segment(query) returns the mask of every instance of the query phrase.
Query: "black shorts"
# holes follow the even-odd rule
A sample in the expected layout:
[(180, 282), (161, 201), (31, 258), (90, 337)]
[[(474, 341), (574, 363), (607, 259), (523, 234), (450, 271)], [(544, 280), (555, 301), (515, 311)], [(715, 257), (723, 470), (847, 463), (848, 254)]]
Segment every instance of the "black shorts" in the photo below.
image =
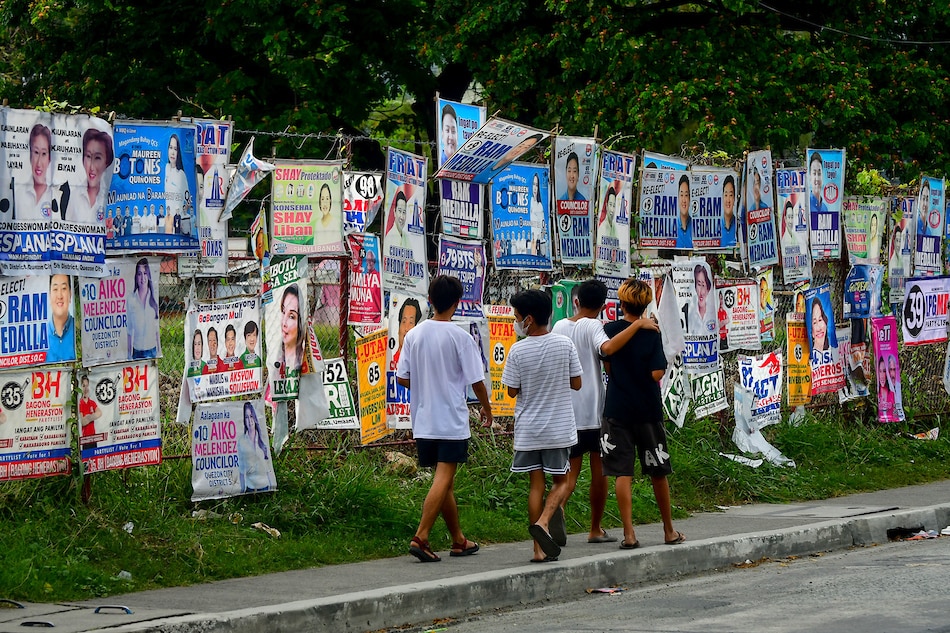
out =
[(469, 440), (449, 440), (420, 438), (415, 440), (416, 444), (419, 466), (424, 467), (436, 466), (439, 462), (460, 464), (467, 462)]
[(642, 472), (647, 475), (661, 477), (672, 473), (670, 459), (664, 426), (662, 422), (650, 423), (622, 424), (614, 418), (604, 418), (602, 430), (601, 449), (604, 474), (610, 476), (635, 476), (635, 459), (639, 458)]
[(577, 431), (578, 442), (571, 448), (570, 457), (572, 459), (580, 457), (587, 453), (600, 453), (600, 443), (601, 429), (584, 429)]

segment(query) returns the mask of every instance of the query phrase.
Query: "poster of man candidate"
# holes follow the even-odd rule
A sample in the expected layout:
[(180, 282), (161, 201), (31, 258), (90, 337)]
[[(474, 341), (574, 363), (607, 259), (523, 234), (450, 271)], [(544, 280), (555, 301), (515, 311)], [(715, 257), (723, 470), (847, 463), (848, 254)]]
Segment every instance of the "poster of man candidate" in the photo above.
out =
[[(905, 280), (912, 275), (913, 252), (915, 247), (914, 198), (901, 197), (893, 199), (893, 207), (889, 217), (888, 264), (887, 276), (890, 290), (888, 300), (891, 305), (903, 304), (904, 298)], [(896, 307), (891, 311), (897, 311)]]
[(690, 171), (690, 188), (693, 248), (697, 250), (730, 247), (736, 245), (736, 229), (738, 222), (735, 205), (737, 200), (736, 191), (737, 176), (732, 170), (700, 168)]
[(775, 189), (773, 185), (773, 168), (770, 150), (749, 152), (745, 166), (744, 233), (749, 265), (753, 270), (778, 264), (778, 250), (773, 210), (775, 197)]
[(845, 379), (837, 345), (834, 323), (834, 315), (831, 308), (830, 286), (826, 284), (805, 291), (806, 309), (806, 324), (810, 345), (810, 358), (812, 374), (812, 395), (837, 391), (845, 385)]
[(948, 309), (950, 305), (950, 275), (941, 277), (913, 278), (905, 281), (905, 297), (902, 309), (902, 341), (904, 345), (920, 345), (947, 341)]
[(386, 406), (387, 424), (390, 429), (411, 429), (409, 390), (396, 382), (396, 371), (405, 337), (408, 332), (426, 318), (428, 311), (428, 305), (426, 299), (420, 297), (390, 293), (388, 307), (388, 329), (389, 335), (387, 343), (388, 359), (386, 375)]
[(116, 167), (106, 206), (107, 247), (111, 249), (193, 251), (199, 249), (199, 220), (196, 202), (196, 130), (193, 124), (165, 122), (129, 122), (114, 126), (114, 140)]
[(751, 422), (755, 430), (760, 430), (768, 425), (777, 424), (781, 421), (781, 400), (783, 380), (783, 355), (779, 352), (773, 352), (757, 356), (738, 355), (738, 369), (740, 382), (743, 387), (752, 391), (754, 395), (752, 407), (752, 415)]
[(756, 278), (759, 290), (759, 314), (760, 332), (761, 340), (766, 342), (774, 340), (775, 334), (775, 315), (776, 309), (773, 297), (774, 283), (774, 276), (772, 268), (767, 268), (757, 273)]
[(639, 210), (640, 221), (639, 242), (641, 248), (675, 248), (692, 249), (692, 223), (690, 195), (690, 179), (688, 171), (653, 168), (645, 168), (641, 175)]
[(546, 166), (521, 164), (515, 164), (509, 166), (493, 180), (490, 188), (492, 239), (495, 268), (500, 269), (529, 270), (552, 270), (551, 247), (551, 237), (548, 210), (550, 192), (549, 181), (549, 171)]
[(227, 276), (227, 249), (228, 225), (226, 219), (221, 219), (230, 181), (230, 152), (234, 122), (210, 119), (186, 119), (181, 121), (194, 123), (196, 132), (196, 175), (200, 249), (198, 253), (181, 254), (178, 258), (178, 272), (180, 276)]
[(438, 164), (441, 168), (458, 149), (460, 144), (467, 142), (485, 123), (487, 112), (485, 107), (461, 103), (444, 99), (437, 95), (437, 114), (436, 129), (439, 130), (438, 149), (439, 160)]
[(598, 182), (598, 207), (596, 211), (597, 224), (594, 272), (601, 278), (606, 277), (625, 281), (630, 275), (630, 230), (633, 207), (633, 181), (636, 171), (636, 156), (605, 150), (602, 154), (600, 162), (600, 174)]
[(941, 275), (943, 271), (943, 263), (941, 257), (942, 240), (944, 232), (945, 194), (945, 182), (943, 178), (922, 177), (916, 205), (916, 248), (914, 256), (914, 274), (919, 277)]
[(841, 213), (843, 198), (845, 170), (845, 150), (820, 150), (808, 148), (806, 152), (809, 195), (810, 233), (811, 252), (813, 261), (826, 261), (835, 260), (840, 257), (841, 234)]
[(271, 251), (272, 255), (316, 254), (343, 254), (342, 204), (343, 190), (342, 161), (303, 161), (277, 160), (272, 180)]
[(461, 281), (463, 288), (463, 295), (454, 316), (458, 318), (484, 318), (483, 297), (486, 267), (485, 249), (482, 242), (459, 240), (439, 236), (439, 261), (438, 274), (454, 276)]
[(381, 325), (383, 310), (382, 276), (379, 268), (380, 250), (378, 237), (372, 234), (358, 233), (347, 235), (348, 248), (351, 254), (349, 280), (350, 285), (347, 324), (352, 325)]
[(475, 184), (451, 180), (443, 179), (439, 181), (440, 201), (440, 207), (443, 235), (479, 239), (483, 236), (483, 216), (482, 212), (483, 186)]
[(66, 423), (71, 416), (72, 391), (70, 370), (54, 370), (16, 371), (5, 372), (0, 380), (0, 481), (41, 477), (49, 475), (68, 474), (70, 470), (70, 425)]
[(806, 326), (802, 320), (789, 313), (786, 323), (788, 369), (787, 378), (787, 403), (789, 407), (798, 407), (809, 403), (811, 399), (811, 370)]
[(445, 178), (480, 184), (487, 184), (501, 171), (506, 167), (549, 137), (550, 133), (499, 118), (492, 117), (463, 144), (439, 169), (435, 176), (439, 179)]
[(260, 298), (247, 296), (207, 302), (192, 302), (187, 312), (185, 330), (185, 349), (186, 379), (192, 403), (234, 396), (243, 396), (262, 392), (261, 321)]
[(717, 314), (720, 352), (742, 349), (755, 351), (761, 349), (759, 317), (759, 288), (753, 280), (718, 280), (716, 286), (718, 297), (718, 310)]
[(192, 432), (192, 501), (223, 498), (244, 494), (277, 490), (277, 485), (264, 414), (264, 402), (260, 400), (246, 400), (201, 404), (196, 407)]
[(73, 296), (73, 280), (70, 276), (41, 274), (36, 276), (14, 277), (4, 277), (0, 282), (0, 369), (72, 361), (76, 360), (76, 332)]
[(598, 164), (599, 148), (594, 138), (585, 138), (558, 136), (555, 140), (552, 156), (552, 170), (556, 199), (554, 204), (555, 221), (558, 231), (561, 261), (565, 264), (593, 264), (593, 231), (595, 180)]
[(130, 257), (126, 258), (109, 258), (106, 263), (107, 275), (101, 279), (85, 277), (79, 279), (82, 337), (82, 360), (85, 367), (106, 363), (123, 362), (136, 359), (153, 358), (161, 355), (159, 326), (160, 320), (159, 274), (160, 262), (159, 258)]
[(848, 250), (849, 263), (853, 264), (879, 264), (888, 205), (888, 201), (883, 198), (873, 197), (845, 196), (843, 203), (843, 213), (845, 240)]
[(383, 183), (383, 174), (379, 172), (343, 171), (343, 230), (344, 234), (358, 233), (365, 232), (375, 219), (382, 205), (384, 192)]
[(386, 289), (401, 292), (407, 292), (425, 296), (428, 289), (428, 275), (425, 230), (426, 225), (425, 216), (427, 159), (389, 147), (387, 153), (387, 165), (385, 206), (386, 210), (383, 222), (383, 278)]
[(266, 271), (262, 291), (262, 304), (264, 324), (266, 358), (271, 395), (274, 401), (295, 400), (298, 395), (301, 369), (305, 361), (307, 332), (306, 319), (309, 302), (307, 257), (288, 257), (274, 263)]
[(717, 297), (714, 291), (713, 278), (707, 263), (701, 258), (674, 262), (672, 268), (672, 280), (674, 285), (680, 319), (683, 328), (686, 346), (683, 358), (686, 371), (690, 374), (708, 373), (717, 367), (719, 356), (717, 325)]
[(809, 245), (808, 202), (806, 186), (806, 173), (804, 169), (790, 168), (776, 169), (776, 192), (781, 251), (781, 263), (784, 283), (789, 284), (812, 278), (811, 263), (811, 254)]
[(0, 230), (0, 272), (7, 275), (50, 270), (67, 274), (101, 275), (103, 271), (105, 252), (104, 210), (114, 168), (112, 128), (105, 120), (85, 115), (52, 114), (33, 110), (18, 110), (2, 107), (0, 111), (3, 142), (0, 148), (0, 192)]
[(80, 450), (84, 472), (89, 473), (158, 464), (162, 461), (161, 421), (159, 407), (159, 373), (154, 360), (135, 363), (97, 367), (80, 375), (80, 394), (77, 402), (80, 433)]
[(880, 422), (897, 422), (906, 420), (902, 404), (901, 376), (900, 371), (898, 350), (897, 323), (894, 314), (871, 319), (871, 328), (874, 345), (875, 376), (877, 388), (878, 418)]

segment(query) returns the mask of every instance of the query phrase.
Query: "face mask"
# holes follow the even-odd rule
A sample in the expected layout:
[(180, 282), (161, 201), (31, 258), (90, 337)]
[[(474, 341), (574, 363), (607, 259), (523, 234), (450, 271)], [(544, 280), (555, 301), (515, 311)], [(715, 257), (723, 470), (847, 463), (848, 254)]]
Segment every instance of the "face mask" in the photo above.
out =
[(522, 337), (528, 336), (524, 327), (524, 318), (520, 321), (514, 321), (514, 329), (517, 336)]

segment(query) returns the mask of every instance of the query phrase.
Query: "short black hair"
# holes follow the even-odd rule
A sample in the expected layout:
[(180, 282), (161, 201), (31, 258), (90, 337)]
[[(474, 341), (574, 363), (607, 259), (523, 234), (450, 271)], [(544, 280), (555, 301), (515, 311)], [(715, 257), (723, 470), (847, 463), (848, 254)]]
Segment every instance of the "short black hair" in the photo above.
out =
[(420, 303), (416, 298), (407, 298), (400, 308), (398, 316), (400, 323), (408, 306), (414, 308), (416, 312), (415, 323), (417, 325), (422, 318), (422, 311)]
[(460, 300), (463, 295), (464, 291), (463, 285), (457, 277), (448, 275), (437, 275), (430, 283), (428, 290), (428, 294), (429, 300), (435, 311), (440, 313), (445, 311)]
[(258, 334), (258, 327), (255, 321), (248, 321), (244, 327), (244, 336), (246, 337), (250, 334)]
[(524, 317), (531, 316), (536, 324), (540, 326), (547, 326), (550, 320), (553, 308), (551, 298), (542, 291), (533, 289), (516, 293), (510, 300), (510, 304)]
[(604, 305), (607, 295), (607, 287), (603, 282), (597, 279), (588, 279), (579, 285), (577, 293), (578, 303), (581, 308), (598, 310)]
[(565, 164), (565, 168), (572, 161), (576, 163), (579, 170), (579, 158), (576, 152), (571, 151), (568, 155)]

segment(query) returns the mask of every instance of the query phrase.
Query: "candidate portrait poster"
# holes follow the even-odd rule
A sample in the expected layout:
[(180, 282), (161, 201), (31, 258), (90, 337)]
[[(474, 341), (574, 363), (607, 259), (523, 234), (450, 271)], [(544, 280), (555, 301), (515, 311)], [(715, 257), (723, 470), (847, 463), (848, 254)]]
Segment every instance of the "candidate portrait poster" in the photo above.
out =
[(428, 289), (428, 273), (426, 252), (425, 217), (427, 159), (389, 147), (387, 151), (387, 172), (386, 177), (385, 216), (383, 222), (383, 278), (386, 289), (401, 292), (409, 292), (425, 296)]
[(811, 252), (813, 261), (826, 261), (835, 260), (840, 257), (841, 235), (841, 217), (844, 187), (845, 167), (845, 150), (820, 150), (808, 148), (806, 152), (808, 181)]
[(485, 248), (482, 242), (458, 240), (440, 236), (439, 243), (439, 261), (438, 274), (456, 277), (461, 281), (463, 288), (463, 296), (453, 317), (468, 319), (472, 318), (479, 319), (484, 318), (483, 298), (486, 268)]
[(355, 401), (348, 378), (345, 359), (340, 358), (326, 360), (323, 375), (323, 386), (329, 407), (329, 412), (325, 418), (317, 424), (315, 428), (322, 429), (359, 429), (360, 425)]
[(790, 314), (786, 321), (787, 377), (787, 405), (792, 408), (808, 404), (811, 400), (811, 370), (807, 329), (801, 318), (795, 318)]
[(888, 266), (887, 274), (889, 287), (888, 301), (892, 306), (903, 304), (906, 279), (912, 276), (913, 253), (915, 247), (914, 198), (903, 197), (894, 199), (892, 213), (889, 214)]
[(810, 343), (810, 359), (812, 375), (812, 395), (837, 391), (846, 384), (837, 344), (834, 322), (834, 316), (831, 306), (830, 286), (825, 284), (805, 291), (806, 309), (806, 326)]
[(0, 368), (10, 368), (51, 363), (68, 362), (76, 360), (76, 332), (73, 295), (73, 278), (66, 275), (39, 274), (34, 276), (14, 277), (4, 277), (0, 282)]
[(692, 225), (689, 172), (682, 170), (673, 170), (658, 168), (645, 168), (641, 175), (639, 210), (640, 219), (639, 242), (641, 248), (669, 248), (688, 249), (692, 248)]
[(781, 419), (781, 402), (783, 379), (783, 355), (779, 352), (773, 352), (757, 356), (738, 355), (738, 362), (739, 381), (743, 388), (751, 390), (754, 396), (751, 413), (751, 423), (755, 430), (760, 430), (766, 426), (779, 423)]
[(717, 315), (720, 352), (742, 349), (754, 351), (761, 349), (759, 314), (759, 287), (753, 280), (721, 280), (717, 280), (716, 289), (718, 296), (718, 311)]
[(644, 150), (642, 153), (642, 163), (645, 168), (652, 169), (681, 170), (687, 169), (689, 164), (687, 160), (677, 157)]
[(730, 248), (736, 245), (736, 232), (738, 221), (736, 210), (737, 174), (730, 169), (697, 168), (690, 172), (691, 180), (690, 191), (693, 234), (693, 248), (697, 250)]
[(274, 263), (267, 269), (262, 290), (262, 305), (264, 325), (266, 358), (271, 396), (274, 401), (296, 400), (299, 390), (299, 382), (306, 354), (306, 343), (307, 335), (306, 318), (309, 308), (308, 267), (306, 257), (288, 257)]
[(555, 221), (558, 231), (561, 262), (565, 264), (593, 264), (593, 233), (594, 197), (596, 193), (595, 180), (598, 164), (599, 147), (593, 138), (559, 136), (555, 139), (552, 157), (552, 173), (556, 197), (554, 205)]
[(81, 317), (82, 363), (86, 367), (102, 364), (157, 357), (161, 356), (159, 278), (161, 261), (157, 258), (127, 257), (107, 259), (107, 275), (101, 279), (84, 277), (79, 279), (79, 290)]
[(778, 264), (778, 248), (774, 212), (775, 188), (773, 182), (773, 169), (771, 153), (768, 149), (748, 153), (745, 169), (745, 202), (744, 231), (749, 267), (757, 269)]
[(940, 277), (912, 278), (905, 281), (905, 297), (902, 309), (902, 342), (906, 345), (920, 345), (947, 341), (948, 309), (950, 302), (950, 275)]
[(365, 336), (357, 336), (356, 344), (357, 362), (357, 379), (361, 444), (365, 445), (384, 438), (392, 432), (387, 425), (386, 405), (387, 395), (387, 348), (388, 332), (385, 327), (374, 330)]
[(192, 501), (222, 498), (259, 492), (275, 491), (277, 484), (264, 413), (264, 400), (244, 400), (200, 404), (196, 407), (192, 431)]
[(343, 192), (342, 161), (295, 161), (282, 159), (274, 162), (276, 167), (272, 177), (272, 195), (270, 243), (271, 253), (276, 256), (282, 255), (343, 253), (342, 202)]
[(514, 330), (514, 315), (513, 308), (509, 305), (499, 305), (494, 304), (486, 306), (486, 313), (489, 329), (489, 380), (489, 391), (493, 417), (513, 416), (515, 408), (515, 399), (508, 395), (507, 387), (501, 382), (506, 360), (511, 348), (517, 340), (517, 336)]
[(848, 249), (849, 262), (853, 264), (880, 264), (883, 236), (886, 225), (887, 212), (889, 205), (888, 201), (879, 197), (871, 197), (845, 196), (843, 203), (843, 208), (845, 239)]
[(859, 264), (852, 266), (844, 282), (843, 295), (843, 309), (842, 316), (847, 319), (860, 319), (881, 315), (881, 297), (884, 265), (865, 265)]
[(440, 167), (446, 164), (448, 160), (458, 149), (460, 145), (465, 143), (485, 124), (487, 112), (485, 107), (461, 103), (444, 99), (437, 95), (437, 115), (436, 128), (439, 132), (438, 137), (438, 163)]
[(595, 211), (597, 222), (594, 272), (598, 277), (625, 280), (630, 276), (630, 232), (633, 207), (633, 182), (636, 171), (636, 156), (605, 150), (600, 158), (600, 175), (598, 181), (598, 206)]
[(806, 171), (802, 169), (783, 168), (776, 170), (776, 186), (777, 206), (781, 251), (781, 261), (784, 283), (789, 284), (811, 278), (811, 256), (809, 244), (808, 201), (806, 186)]
[(196, 173), (196, 130), (193, 124), (166, 122), (129, 122), (114, 126), (114, 140), (116, 167), (106, 206), (107, 248), (129, 250), (197, 251), (199, 247), (199, 219), (196, 201), (197, 190)]
[(426, 318), (428, 311), (428, 305), (425, 298), (394, 293), (390, 293), (388, 307), (388, 330), (389, 334), (387, 342), (386, 405), (387, 425), (392, 429), (411, 429), (409, 390), (396, 382), (396, 372), (405, 337), (408, 332)]
[(500, 269), (527, 270), (552, 270), (551, 247), (551, 237), (548, 210), (550, 192), (548, 167), (540, 165), (519, 164), (509, 166), (493, 180), (490, 187), (492, 240), (495, 268)]
[(725, 383), (723, 367), (721, 363), (713, 371), (700, 374), (689, 375), (691, 399), (694, 406), (694, 413), (697, 419), (711, 415), (717, 412), (729, 408), (725, 390)]
[(499, 118), (492, 117), (466, 141), (458, 149), (439, 169), (435, 176), (438, 179), (446, 178), (479, 184), (487, 184), (501, 171), (549, 137), (550, 133)]
[(689, 374), (698, 374), (713, 371), (718, 365), (719, 354), (717, 326), (718, 322), (717, 296), (714, 290), (713, 277), (705, 260), (694, 259), (674, 262), (672, 266), (672, 279), (676, 293), (677, 305), (684, 334), (686, 348), (683, 357), (685, 368)]
[(762, 341), (766, 342), (773, 341), (775, 337), (775, 314), (776, 310), (775, 301), (773, 296), (774, 284), (774, 274), (772, 268), (768, 268), (759, 272), (756, 276), (759, 292), (759, 314), (760, 336)]
[(943, 271), (943, 264), (941, 256), (945, 222), (944, 218), (945, 208), (945, 182), (943, 178), (922, 177), (916, 205), (916, 248), (914, 258), (914, 274), (919, 277), (941, 275)]
[(343, 171), (343, 199), (342, 203), (343, 217), (343, 234), (360, 233), (365, 232), (375, 219), (382, 206), (384, 193), (382, 172), (352, 171)]
[(443, 234), (454, 237), (480, 239), (483, 234), (483, 217), (482, 210), (483, 186), (466, 182), (443, 179), (439, 180), (440, 208)]
[(183, 122), (194, 123), (196, 136), (196, 176), (200, 247), (198, 252), (182, 254), (178, 256), (178, 272), (181, 277), (200, 276), (226, 276), (228, 259), (227, 245), (228, 229), (227, 219), (221, 219), (233, 168), (229, 167), (231, 146), (233, 135), (233, 121), (183, 118)]
[(154, 360), (126, 364), (95, 367), (79, 375), (80, 394), (77, 402), (80, 437), (80, 452), (85, 473), (159, 464), (162, 460), (161, 420), (159, 406), (159, 372)]
[(351, 255), (349, 273), (349, 281), (350, 287), (348, 301), (347, 324), (352, 325), (381, 325), (383, 310), (382, 274), (379, 268), (380, 254), (379, 238), (373, 234), (356, 233), (347, 235), (348, 247)]
[[(853, 320), (845, 324), (836, 326), (836, 336), (846, 381), (844, 386), (838, 393), (840, 403), (868, 396), (868, 382), (863, 363), (866, 353), (866, 345), (862, 342), (852, 341), (853, 335), (851, 323), (866, 323), (866, 320)], [(867, 328), (863, 324), (862, 329)]]
[(185, 349), (186, 379), (192, 403), (235, 396), (243, 396), (260, 393), (263, 388), (261, 345), (261, 313), (260, 298), (255, 296), (245, 296), (213, 301), (193, 301), (188, 309), (185, 324)]
[(0, 380), (0, 481), (68, 474), (71, 468), (70, 425), (72, 393), (70, 370), (51, 369), (53, 370), (15, 371), (5, 372)]
[(679, 428), (683, 426), (690, 402), (690, 381), (683, 366), (681, 357), (677, 356), (669, 366), (661, 384), (661, 393), (664, 414)]
[(871, 319), (871, 328), (874, 347), (875, 380), (877, 389), (878, 417), (879, 422), (897, 422), (906, 420), (902, 403), (901, 377), (898, 350), (899, 352), (898, 330), (895, 315), (888, 315)]

